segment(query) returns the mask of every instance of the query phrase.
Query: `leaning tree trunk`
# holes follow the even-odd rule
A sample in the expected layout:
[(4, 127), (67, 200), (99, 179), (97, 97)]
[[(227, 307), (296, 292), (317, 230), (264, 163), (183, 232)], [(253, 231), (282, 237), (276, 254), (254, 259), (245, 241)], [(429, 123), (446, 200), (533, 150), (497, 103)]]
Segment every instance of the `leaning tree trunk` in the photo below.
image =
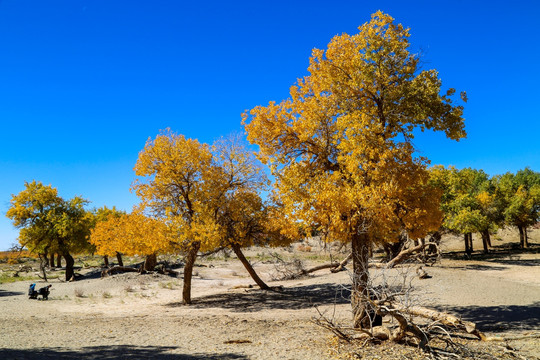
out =
[(104, 266), (107, 267), (109, 267), (109, 260), (107, 255), (104, 255), (103, 258), (104, 262)]
[(118, 266), (122, 267), (124, 266), (123, 262), (122, 255), (120, 252), (116, 252), (116, 257), (118, 262)]
[(352, 242), (353, 276), (352, 292), (351, 297), (351, 301), (353, 316), (353, 326), (356, 328), (361, 328), (368, 329), (372, 327), (372, 316), (369, 305), (369, 291), (368, 287), (369, 275), (369, 259), (370, 247), (369, 236), (366, 234), (353, 235)]
[(61, 268), (61, 262), (62, 256), (61, 254), (57, 254), (56, 262), (56, 266), (57, 268)]
[(143, 269), (146, 271), (153, 271), (157, 263), (157, 256), (154, 252), (154, 254), (147, 255), (145, 261), (143, 265)]
[(259, 277), (248, 260), (246, 258), (241, 250), (240, 246), (237, 244), (230, 245), (238, 258), (242, 263), (252, 278), (255, 282), (261, 289), (266, 290), (270, 289), (268, 285), (265, 284), (263, 280)]
[(66, 273), (65, 271), (66, 277), (66, 281), (74, 280), (74, 260), (72, 256), (68, 253), (67, 252), (63, 255), (66, 261)]
[(482, 239), (484, 251), (485, 254), (489, 253), (489, 246), (491, 246), (491, 244), (489, 230), (485, 230), (481, 232), (482, 238)]
[(195, 263), (198, 251), (200, 247), (200, 242), (193, 242), (190, 247), (188, 253), (186, 257), (186, 261), (184, 269), (184, 276), (182, 296), (182, 300), (184, 304), (188, 305), (192, 303), (191, 298), (191, 282), (193, 267)]
[(40, 269), (43, 275), (43, 280), (44, 278), (45, 282), (48, 282), (46, 274), (46, 269), (45, 269), (48, 263), (48, 261), (46, 253), (41, 253), (37, 255), (40, 257)]

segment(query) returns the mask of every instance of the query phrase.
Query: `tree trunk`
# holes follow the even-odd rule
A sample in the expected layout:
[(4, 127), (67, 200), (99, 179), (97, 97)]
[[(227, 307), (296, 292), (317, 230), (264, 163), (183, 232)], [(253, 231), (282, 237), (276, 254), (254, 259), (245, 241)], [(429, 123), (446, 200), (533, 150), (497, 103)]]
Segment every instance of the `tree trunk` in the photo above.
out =
[(55, 258), (54, 253), (52, 253), (50, 254), (49, 263), (49, 267), (52, 268), (50, 269), (55, 268)]
[(43, 259), (42, 257), (43, 266), (45, 267), (48, 267), (50, 262), (49, 261), (47, 250), (46, 248), (43, 254), (42, 252)]
[(43, 280), (44, 278), (45, 282), (48, 282), (46, 274), (45, 266), (46, 267), (48, 263), (48, 261), (46, 253), (40, 253), (38, 255), (40, 259), (40, 269), (43, 275)]
[(361, 328), (368, 329), (372, 327), (372, 321), (373, 317), (369, 308), (369, 291), (368, 287), (369, 275), (369, 249), (371, 245), (367, 234), (353, 235), (352, 242), (353, 276), (352, 292), (351, 297), (351, 301), (353, 316), (353, 324), (354, 328)]
[(153, 271), (157, 263), (157, 256), (154, 252), (154, 254), (147, 255), (145, 261), (143, 265), (143, 269), (146, 271)]
[(474, 252), (473, 243), (473, 234), (471, 233), (468, 234), (469, 238), (469, 245), (470, 253), (472, 254)]
[(190, 247), (190, 248), (186, 257), (186, 261), (184, 269), (184, 275), (182, 296), (182, 300), (184, 304), (188, 305), (192, 303), (191, 298), (191, 282), (193, 267), (196, 260), (197, 254), (200, 247), (200, 242), (193, 242)]
[(524, 234), (524, 243), (523, 248), (527, 249), (528, 247), (529, 249), (528, 236), (527, 232), (527, 228), (526, 226), (522, 228), (525, 230), (523, 230)]
[(253, 268), (250, 263), (246, 258), (241, 250), (240, 246), (237, 244), (230, 245), (238, 258), (242, 263), (248, 272), (249, 274), (255, 282), (262, 290), (266, 290), (271, 289), (264, 282), (257, 274)]
[(61, 268), (61, 262), (62, 258), (61, 254), (57, 254), (56, 262), (56, 266), (57, 268)]
[(104, 265), (105, 267), (109, 267), (109, 262), (108, 257), (106, 254), (104, 257), (103, 255)]
[(522, 249), (525, 243), (525, 239), (523, 235), (523, 227), (519, 225), (518, 224), (519, 236), (519, 245)]
[(470, 255), (469, 243), (468, 238), (468, 233), (465, 233), (464, 236), (465, 252), (469, 257)]
[(119, 266), (122, 267), (124, 266), (123, 262), (122, 255), (120, 252), (116, 252), (116, 255), (118, 263)]
[(70, 281), (70, 280), (74, 279), (74, 260), (72, 256), (68, 253), (67, 252), (63, 255), (66, 261), (66, 281)]
[(489, 230), (485, 230), (481, 233), (482, 237), (484, 252), (485, 254), (489, 253), (489, 246), (491, 246)]

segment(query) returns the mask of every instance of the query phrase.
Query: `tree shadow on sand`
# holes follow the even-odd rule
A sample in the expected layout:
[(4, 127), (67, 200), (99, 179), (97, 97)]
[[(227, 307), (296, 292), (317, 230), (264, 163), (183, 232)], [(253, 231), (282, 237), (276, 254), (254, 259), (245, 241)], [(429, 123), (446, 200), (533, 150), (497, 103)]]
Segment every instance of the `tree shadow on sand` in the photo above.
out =
[(18, 296), (25, 294), (23, 292), (9, 291), (4, 290), (0, 289), (0, 297)]
[(461, 316), (463, 319), (474, 322), (481, 331), (494, 332), (502, 332), (510, 330), (520, 331), (533, 330), (540, 330), (540, 302), (536, 302), (528, 305), (473, 306), (437, 307), (438, 310), (445, 311)]
[(99, 360), (103, 359), (110, 360), (133, 359), (183, 360), (200, 360), (204, 359), (211, 360), (218, 360), (249, 359), (244, 355), (231, 353), (213, 354), (202, 353), (196, 354), (176, 354), (171, 352), (178, 348), (172, 347), (157, 347), (153, 346), (143, 347), (138, 347), (124, 345), (120, 346), (105, 346), (87, 347), (79, 349), (46, 348), (26, 349), (0, 349), (0, 359), (16, 359), (35, 360), (64, 359)]
[[(267, 310), (283, 309), (288, 310), (298, 310), (310, 308), (314, 306), (337, 304), (345, 304), (350, 303), (350, 287), (333, 283), (325, 283), (323, 284), (309, 285), (290, 288), (286, 288), (280, 291), (268, 291), (256, 289), (251, 289), (240, 292), (234, 292), (215, 294), (207, 296), (195, 298), (190, 308), (200, 309), (209, 308), (220, 308), (229, 310), (235, 312), (257, 312)], [(164, 305), (170, 307), (183, 306), (182, 303), (176, 302)]]

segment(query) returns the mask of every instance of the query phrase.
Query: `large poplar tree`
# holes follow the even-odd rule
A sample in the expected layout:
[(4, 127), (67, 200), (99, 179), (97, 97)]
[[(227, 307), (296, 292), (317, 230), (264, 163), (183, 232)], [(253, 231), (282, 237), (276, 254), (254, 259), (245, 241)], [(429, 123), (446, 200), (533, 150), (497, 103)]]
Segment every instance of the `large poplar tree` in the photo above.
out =
[[(419, 70), (419, 57), (409, 51), (409, 31), (387, 14), (376, 12), (370, 21), (359, 27), (359, 33), (352, 35), (344, 34), (333, 37), (326, 50), (313, 49), (307, 75), (290, 88), (290, 97), (278, 103), (271, 102), (266, 106), (258, 106), (245, 113), (243, 119), (249, 140), (260, 147), (259, 157), (266, 163), (270, 163), (275, 179), (275, 197), (292, 224), (302, 224), (306, 228), (315, 228), (329, 234), (328, 239), (352, 243), (354, 268), (352, 305), (355, 327), (370, 327), (366, 309), (369, 250), (373, 242), (397, 239), (399, 232), (405, 228), (415, 237), (423, 236), (439, 227), (442, 215), (438, 211), (430, 212), (438, 200), (438, 192), (434, 191), (430, 197), (428, 187), (427, 159), (417, 156), (412, 142), (415, 129), (442, 131), (451, 139), (457, 140), (465, 136), (462, 106), (453, 104), (454, 88), (441, 94), (441, 83), (436, 70)], [(423, 194), (422, 201), (413, 194)]]

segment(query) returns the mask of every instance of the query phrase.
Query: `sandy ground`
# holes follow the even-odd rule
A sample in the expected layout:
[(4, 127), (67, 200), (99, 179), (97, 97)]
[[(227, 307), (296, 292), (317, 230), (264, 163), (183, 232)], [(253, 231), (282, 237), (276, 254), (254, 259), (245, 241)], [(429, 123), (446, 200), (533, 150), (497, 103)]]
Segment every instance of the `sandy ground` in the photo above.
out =
[[(351, 280), (347, 271), (336, 274), (323, 270), (311, 277), (288, 281), (271, 281), (274, 265), (258, 263), (254, 267), (271, 286), (283, 285), (283, 292), (269, 292), (240, 286), (253, 283), (237, 260), (202, 262), (211, 266), (197, 267), (192, 290), (194, 305), (186, 306), (180, 304), (182, 279), (156, 274), (141, 275), (129, 273), (101, 279), (97, 276), (69, 283), (52, 280), (52, 292), (48, 301), (29, 300), (26, 295), (29, 281), (0, 285), (0, 359), (294, 359), (333, 359), (331, 334), (310, 321), (319, 314), (315, 308), (338, 321), (347, 322), (351, 316), (347, 287)], [(426, 269), (433, 278), (424, 280), (414, 279), (415, 294), (423, 305), (452, 312), (477, 323), (480, 329), (490, 334), (506, 336), (540, 331), (540, 254), (532, 252), (481, 260), (462, 260), (456, 256)], [(540, 341), (535, 339), (511, 342), (524, 358), (534, 359), (540, 356)], [(382, 277), (380, 270), (372, 270), (375, 279)], [(394, 276), (403, 270), (395, 269)]]

